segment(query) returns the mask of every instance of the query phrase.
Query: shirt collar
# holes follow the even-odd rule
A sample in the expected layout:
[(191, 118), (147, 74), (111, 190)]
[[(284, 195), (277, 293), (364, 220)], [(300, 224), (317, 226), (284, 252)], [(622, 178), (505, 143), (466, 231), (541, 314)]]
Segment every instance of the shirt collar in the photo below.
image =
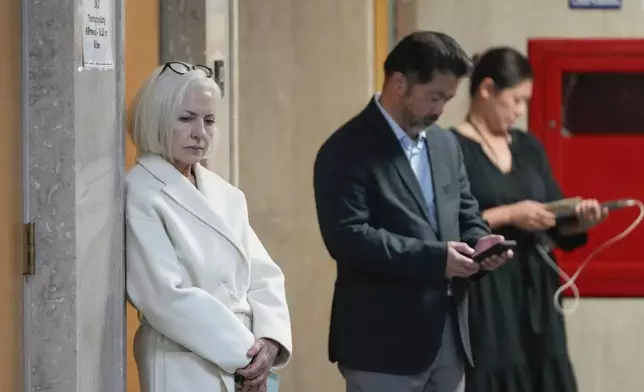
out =
[(426, 132), (423, 130), (419, 135), (418, 140), (414, 143), (413, 142), (402, 128), (390, 115), (386, 110), (379, 102), (381, 93), (376, 93), (373, 98), (377, 106), (387, 121), (396, 136), (397, 140), (402, 143), (419, 144), (425, 140), (426, 136)]

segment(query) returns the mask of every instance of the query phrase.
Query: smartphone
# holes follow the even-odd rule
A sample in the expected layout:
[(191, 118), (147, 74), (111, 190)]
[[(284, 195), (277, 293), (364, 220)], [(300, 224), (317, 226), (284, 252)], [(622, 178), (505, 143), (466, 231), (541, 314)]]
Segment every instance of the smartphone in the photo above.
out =
[(279, 388), (280, 381), (280, 377), (278, 373), (271, 371), (269, 374), (267, 382), (267, 392), (278, 392)]
[(507, 240), (495, 244), (483, 251), (477, 254), (472, 258), (474, 262), (480, 263), (487, 258), (496, 255), (500, 255), (509, 250), (514, 250), (517, 246), (517, 241)]

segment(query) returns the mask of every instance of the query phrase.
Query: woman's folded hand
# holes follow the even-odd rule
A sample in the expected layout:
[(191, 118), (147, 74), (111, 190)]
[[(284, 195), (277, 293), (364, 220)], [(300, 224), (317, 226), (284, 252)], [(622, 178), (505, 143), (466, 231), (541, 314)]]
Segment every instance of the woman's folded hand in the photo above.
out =
[(252, 347), (248, 350), (248, 356), (253, 358), (250, 364), (244, 368), (236, 372), (245, 378), (242, 384), (241, 392), (262, 392), (266, 391), (267, 378), (272, 367), (280, 351), (280, 345), (276, 342), (270, 339), (265, 338), (261, 338), (256, 340)]

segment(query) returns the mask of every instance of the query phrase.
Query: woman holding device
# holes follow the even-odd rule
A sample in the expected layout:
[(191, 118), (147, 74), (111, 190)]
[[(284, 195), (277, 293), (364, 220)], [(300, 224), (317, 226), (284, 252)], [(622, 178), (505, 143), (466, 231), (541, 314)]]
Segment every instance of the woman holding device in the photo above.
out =
[(488, 274), (470, 289), (470, 327), (475, 367), (467, 371), (467, 391), (474, 392), (572, 392), (577, 390), (574, 373), (568, 356), (563, 316), (552, 306), (552, 298), (559, 285), (559, 276), (540, 256), (536, 246), (544, 246), (549, 251), (556, 247), (571, 251), (587, 242), (586, 230), (605, 218), (606, 213), (596, 200), (582, 200), (575, 206), (576, 220), (566, 225), (557, 225), (555, 216), (544, 204), (564, 198), (554, 178), (542, 146), (532, 134), (512, 128), (516, 121), (525, 114), (531, 96), (533, 74), (527, 58), (507, 46), (489, 49), (476, 63), (470, 82), (471, 103), (466, 121), (451, 130), (461, 145), (473, 195), (478, 199), (483, 216), (494, 232), (518, 243), (515, 253), (515, 262), (507, 263), (493, 274)]

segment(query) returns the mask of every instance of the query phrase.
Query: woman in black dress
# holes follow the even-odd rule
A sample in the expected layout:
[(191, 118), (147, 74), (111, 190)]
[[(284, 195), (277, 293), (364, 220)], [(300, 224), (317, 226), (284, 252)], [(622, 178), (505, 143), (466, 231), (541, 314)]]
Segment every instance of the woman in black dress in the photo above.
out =
[(587, 243), (586, 230), (603, 219), (606, 214), (596, 200), (584, 200), (577, 205), (577, 221), (566, 227), (557, 226), (553, 214), (546, 209), (543, 203), (564, 198), (554, 179), (543, 148), (533, 135), (512, 128), (517, 119), (525, 115), (532, 88), (532, 73), (528, 60), (516, 50), (503, 47), (490, 49), (478, 61), (472, 74), (470, 92), (472, 99), (467, 121), (452, 130), (461, 145), (473, 195), (478, 199), (483, 216), (494, 232), (518, 242), (515, 257), (498, 270), (488, 275), (472, 286), (470, 293), (470, 327), (475, 366), (467, 372), (467, 392), (573, 392), (577, 390), (575, 376), (568, 356), (563, 316), (553, 307), (552, 298), (560, 283), (557, 273), (540, 257), (536, 245), (545, 241), (568, 251)]

